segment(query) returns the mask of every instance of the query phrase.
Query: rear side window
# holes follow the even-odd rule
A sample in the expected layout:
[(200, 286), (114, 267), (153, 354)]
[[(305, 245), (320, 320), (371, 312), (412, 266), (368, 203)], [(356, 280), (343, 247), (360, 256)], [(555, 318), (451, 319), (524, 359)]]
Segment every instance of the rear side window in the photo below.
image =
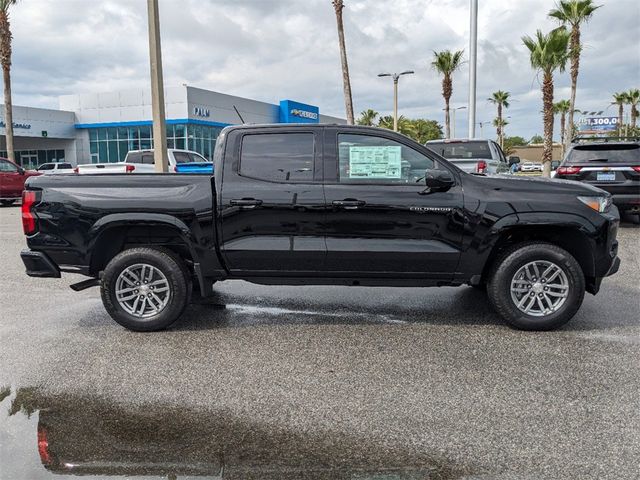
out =
[(38, 171), (53, 170), (55, 169), (55, 164), (43, 164), (37, 169)]
[(71, 164), (67, 163), (59, 163), (58, 165), (58, 169), (71, 169), (73, 168)]
[(636, 144), (620, 144), (616, 145), (577, 145), (569, 152), (566, 162), (569, 163), (594, 162), (605, 162), (608, 164), (623, 164), (640, 165), (640, 145)]
[(177, 164), (191, 163), (193, 161), (192, 156), (185, 152), (174, 152), (174, 157)]
[(127, 157), (126, 159), (127, 163), (134, 163), (138, 164), (142, 163), (142, 154), (138, 152), (139, 153), (130, 153)]
[(472, 142), (455, 142), (429, 143), (425, 146), (436, 153), (447, 159), (492, 159), (491, 150), (487, 141), (476, 142), (470, 141)]
[(150, 152), (148, 152), (142, 154), (142, 164), (152, 165), (155, 163), (154, 160), (154, 154)]
[(283, 133), (281, 134), (252, 134), (243, 136), (240, 159), (240, 174), (246, 176), (268, 181), (287, 182), (313, 182), (314, 153), (315, 149), (313, 133)]

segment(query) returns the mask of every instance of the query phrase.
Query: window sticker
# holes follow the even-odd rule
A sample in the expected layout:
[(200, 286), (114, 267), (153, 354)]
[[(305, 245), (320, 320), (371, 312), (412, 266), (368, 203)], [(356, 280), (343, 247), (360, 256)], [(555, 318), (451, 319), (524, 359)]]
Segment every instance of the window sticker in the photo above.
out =
[(349, 178), (356, 179), (401, 179), (401, 146), (350, 146), (349, 151)]

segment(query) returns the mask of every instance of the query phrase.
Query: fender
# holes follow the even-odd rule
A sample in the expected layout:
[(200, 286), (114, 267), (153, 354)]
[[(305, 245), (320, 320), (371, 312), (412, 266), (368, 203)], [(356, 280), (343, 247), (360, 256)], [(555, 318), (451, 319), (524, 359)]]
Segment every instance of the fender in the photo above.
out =
[[(599, 233), (599, 229), (583, 216), (566, 212), (560, 213), (556, 212), (530, 211), (509, 214), (497, 220), (487, 231), (476, 230), (468, 249), (462, 253), (460, 264), (466, 266), (461, 276), (480, 282), (480, 277), (484, 272), (488, 262), (503, 235), (511, 230), (540, 227), (545, 229), (548, 236), (552, 237), (564, 231), (570, 230), (594, 245)], [(589, 249), (588, 255), (584, 256), (580, 259), (586, 275), (590, 275), (594, 268), (593, 249)]]

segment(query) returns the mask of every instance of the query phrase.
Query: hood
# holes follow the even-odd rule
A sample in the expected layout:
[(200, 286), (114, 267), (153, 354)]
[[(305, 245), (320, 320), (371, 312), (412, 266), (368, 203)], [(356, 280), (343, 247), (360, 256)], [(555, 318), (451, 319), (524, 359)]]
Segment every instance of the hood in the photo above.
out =
[[(608, 192), (586, 183), (555, 178), (497, 175), (482, 176), (470, 175), (470, 177), (482, 187), (499, 191), (510, 191), (522, 193), (533, 193), (540, 194), (549, 193), (579, 195), (588, 195), (611, 196)], [(468, 176), (462, 181), (467, 180)]]

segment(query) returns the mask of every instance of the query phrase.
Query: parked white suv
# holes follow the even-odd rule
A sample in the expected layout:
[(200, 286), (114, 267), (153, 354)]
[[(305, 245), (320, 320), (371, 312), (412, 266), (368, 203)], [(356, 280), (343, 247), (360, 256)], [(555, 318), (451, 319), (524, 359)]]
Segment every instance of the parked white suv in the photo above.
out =
[[(128, 152), (123, 162), (111, 163), (99, 163), (79, 165), (75, 170), (76, 173), (83, 174), (141, 173), (155, 173), (154, 158), (154, 154), (152, 149), (146, 150), (132, 150)], [(169, 173), (213, 173), (213, 163), (209, 161), (196, 152), (186, 150), (172, 149), (168, 149), (168, 166)]]
[(480, 139), (441, 139), (428, 141), (425, 146), (436, 153), (445, 158), (458, 167), (468, 173), (490, 174), (503, 173), (509, 173), (509, 164), (502, 150), (498, 144), (492, 140)]
[(36, 169), (43, 174), (66, 174), (73, 173), (73, 168), (72, 164), (68, 163), (60, 162), (53, 162), (49, 163), (45, 163), (41, 165)]

